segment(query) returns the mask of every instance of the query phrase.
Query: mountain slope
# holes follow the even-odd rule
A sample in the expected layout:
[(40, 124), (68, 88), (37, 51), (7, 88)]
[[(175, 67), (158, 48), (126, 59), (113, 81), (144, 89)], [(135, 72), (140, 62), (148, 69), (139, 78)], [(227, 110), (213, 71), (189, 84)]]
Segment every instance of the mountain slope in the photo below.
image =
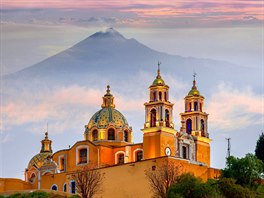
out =
[(189, 58), (163, 53), (153, 50), (133, 39), (127, 39), (114, 29), (110, 28), (104, 32), (98, 32), (92, 35), (68, 49), (53, 56), (43, 61), (25, 69), (5, 77), (6, 84), (17, 82), (17, 84), (25, 86), (30, 86), (36, 82), (39, 87), (42, 83), (46, 86), (52, 86), (55, 84), (80, 84), (87, 85), (87, 83), (99, 83), (98, 80), (103, 77), (107, 81), (116, 80), (123, 81), (133, 76), (137, 76), (139, 71), (153, 72), (153, 68), (155, 71), (158, 60), (162, 62), (162, 70), (181, 79), (190, 78), (194, 70), (202, 78), (206, 78), (205, 84), (214, 84), (220, 81), (230, 80), (236, 83), (241, 83), (241, 79), (243, 79), (242, 83), (253, 83), (247, 81), (245, 74), (255, 73), (254, 70), (241, 67), (226, 62), (211, 60), (187, 57)]

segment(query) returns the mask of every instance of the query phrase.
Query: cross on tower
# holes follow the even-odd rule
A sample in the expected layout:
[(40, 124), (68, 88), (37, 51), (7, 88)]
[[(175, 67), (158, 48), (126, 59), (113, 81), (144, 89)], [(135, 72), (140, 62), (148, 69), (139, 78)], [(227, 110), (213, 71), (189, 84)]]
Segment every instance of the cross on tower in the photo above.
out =
[(197, 75), (197, 73), (195, 72), (193, 73), (194, 81)]

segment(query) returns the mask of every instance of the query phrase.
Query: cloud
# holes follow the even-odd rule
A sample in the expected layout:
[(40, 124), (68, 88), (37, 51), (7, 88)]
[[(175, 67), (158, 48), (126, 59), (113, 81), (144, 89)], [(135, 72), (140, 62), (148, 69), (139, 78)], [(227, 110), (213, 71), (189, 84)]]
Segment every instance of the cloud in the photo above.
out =
[[(24, 125), (29, 126), (29, 130), (35, 133), (42, 132), (41, 128), (48, 122), (51, 128), (54, 133), (62, 133), (69, 128), (78, 131), (83, 128), (83, 125), (87, 124), (92, 115), (101, 108), (102, 98), (105, 93), (104, 88), (98, 88), (94, 89), (77, 85), (73, 85), (66, 87), (58, 87), (51, 90), (43, 90), (32, 93), (26, 92), (20, 93), (20, 97), (13, 98), (3, 104), (2, 109), (2, 129), (18, 127)], [(209, 128), (213, 131), (219, 130), (226, 131), (238, 130), (252, 125), (256, 125), (262, 123), (263, 111), (263, 104), (261, 95), (255, 93), (249, 88), (237, 89), (226, 83), (220, 83), (212, 94), (205, 98), (205, 111), (209, 113)], [(121, 87), (124, 91), (115, 90), (116, 84), (111, 91), (115, 98), (116, 108), (122, 112), (126, 116), (139, 117), (144, 115), (144, 108), (143, 104), (148, 100), (148, 94), (147, 87), (137, 86), (131, 88), (131, 82), (136, 82), (133, 78)], [(181, 81), (177, 80), (169, 75), (164, 75), (164, 79), (166, 79), (166, 83), (170, 85), (170, 100), (174, 104), (174, 122), (178, 130), (180, 127), (179, 113), (184, 111), (184, 97), (187, 93), (189, 89), (189, 85)], [(136, 77), (143, 80), (142, 84), (150, 84), (147, 79), (151, 79), (148, 73), (142, 72)]]
[[(4, 13), (2, 18), (6, 21), (17, 21), (22, 22), (24, 18), (27, 23), (44, 24), (73, 24), (83, 26), (87, 25), (114, 24), (117, 26), (127, 26), (131, 27), (135, 26), (160, 27), (189, 27), (211, 27), (237, 25), (255, 25), (256, 22), (260, 23), (264, 19), (262, 2), (257, 0), (251, 1), (244, 1), (238, 0), (229, 2), (212, 0), (200, 1), (195, 2), (174, 0), (169, 3), (166, 1), (135, 1), (131, 2), (123, 1), (107, 1), (98, 3), (97, 1), (70, 0), (66, 2), (61, 0), (51, 1), (49, 3), (38, 0), (34, 0), (20, 1), (16, 0), (14, 1), (3, 1), (2, 3), (5, 8), (0, 12)], [(249, 16), (257, 20), (244, 20)], [(247, 23), (250, 21), (255, 23)]]
[(263, 103), (262, 96), (255, 93), (249, 88), (245, 88), (240, 90), (235, 88), (228, 84), (222, 82), (217, 88), (211, 96), (207, 100), (207, 106), (206, 110), (209, 114), (209, 124), (213, 130), (222, 130), (226, 131), (237, 130), (250, 126), (262, 123), (262, 119), (264, 115), (263, 108)]
[[(39, 130), (39, 123), (49, 122), (55, 133), (61, 133), (66, 129), (84, 125), (83, 120), (87, 120), (89, 118), (98, 110), (99, 110), (102, 103), (102, 97), (105, 93), (101, 90), (74, 85), (74, 86), (55, 88), (51, 91), (35, 92), (34, 96), (30, 93), (27, 92), (21, 93), (19, 99), (13, 99), (2, 106), (2, 115), (3, 121), (2, 126), (4, 130), (7, 127), (13, 127), (28, 124), (32, 125), (30, 128), (35, 132)], [(119, 110), (129, 112), (134, 112), (142, 108), (143, 100), (132, 99), (128, 100), (122, 94), (117, 94), (116, 104)]]

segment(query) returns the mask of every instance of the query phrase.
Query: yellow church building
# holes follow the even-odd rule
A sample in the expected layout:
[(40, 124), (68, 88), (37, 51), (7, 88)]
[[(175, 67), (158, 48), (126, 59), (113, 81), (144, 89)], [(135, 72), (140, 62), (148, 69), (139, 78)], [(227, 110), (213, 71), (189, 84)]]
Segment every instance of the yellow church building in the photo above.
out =
[(80, 168), (92, 164), (96, 165), (104, 174), (102, 193), (97, 197), (152, 197), (152, 193), (147, 179), (145, 175), (145, 171), (151, 169), (155, 172), (155, 167), (159, 164), (163, 162), (180, 164), (184, 167), (183, 172), (191, 172), (205, 180), (219, 177), (219, 170), (210, 168), (210, 141), (207, 124), (208, 120), (208, 115), (204, 110), (204, 98), (197, 89), (195, 75), (191, 89), (184, 99), (185, 111), (180, 113), (181, 121), (181, 127), (179, 131), (174, 128), (173, 117), (173, 105), (170, 101), (169, 87), (162, 78), (160, 72), (160, 68), (158, 68), (157, 75), (153, 82), (149, 87), (149, 97), (145, 104), (145, 118), (143, 130), (143, 142), (134, 144), (132, 141), (132, 136), (133, 132), (124, 115), (116, 109), (113, 96), (108, 85), (102, 102), (101, 109), (93, 115), (87, 125), (85, 125), (84, 139), (77, 142), (69, 148), (53, 152), (52, 147), (52, 141), (49, 139), (47, 131), (45, 137), (41, 142), (41, 147), (40, 152), (29, 161), (28, 166), (25, 170), (25, 181), (17, 179), (8, 179), (0, 178), (0, 192), (39, 189), (46, 189), (65, 192), (72, 194), (76, 194), (76, 182), (72, 179), (71, 175)]

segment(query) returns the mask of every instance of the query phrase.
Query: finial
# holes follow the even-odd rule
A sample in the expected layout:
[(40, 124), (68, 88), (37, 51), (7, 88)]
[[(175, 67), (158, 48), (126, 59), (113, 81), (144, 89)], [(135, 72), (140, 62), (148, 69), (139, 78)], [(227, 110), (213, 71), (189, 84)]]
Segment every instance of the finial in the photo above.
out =
[(196, 77), (197, 75), (195, 71), (193, 74), (193, 89), (196, 89)]
[(107, 94), (110, 94), (110, 85), (107, 85)]
[(45, 132), (45, 139), (48, 139), (48, 132)]
[(195, 71), (193, 74), (194, 80), (195, 80), (197, 74), (196, 73)]
[(160, 68), (161, 62), (158, 62), (158, 66), (157, 77), (160, 78)]

